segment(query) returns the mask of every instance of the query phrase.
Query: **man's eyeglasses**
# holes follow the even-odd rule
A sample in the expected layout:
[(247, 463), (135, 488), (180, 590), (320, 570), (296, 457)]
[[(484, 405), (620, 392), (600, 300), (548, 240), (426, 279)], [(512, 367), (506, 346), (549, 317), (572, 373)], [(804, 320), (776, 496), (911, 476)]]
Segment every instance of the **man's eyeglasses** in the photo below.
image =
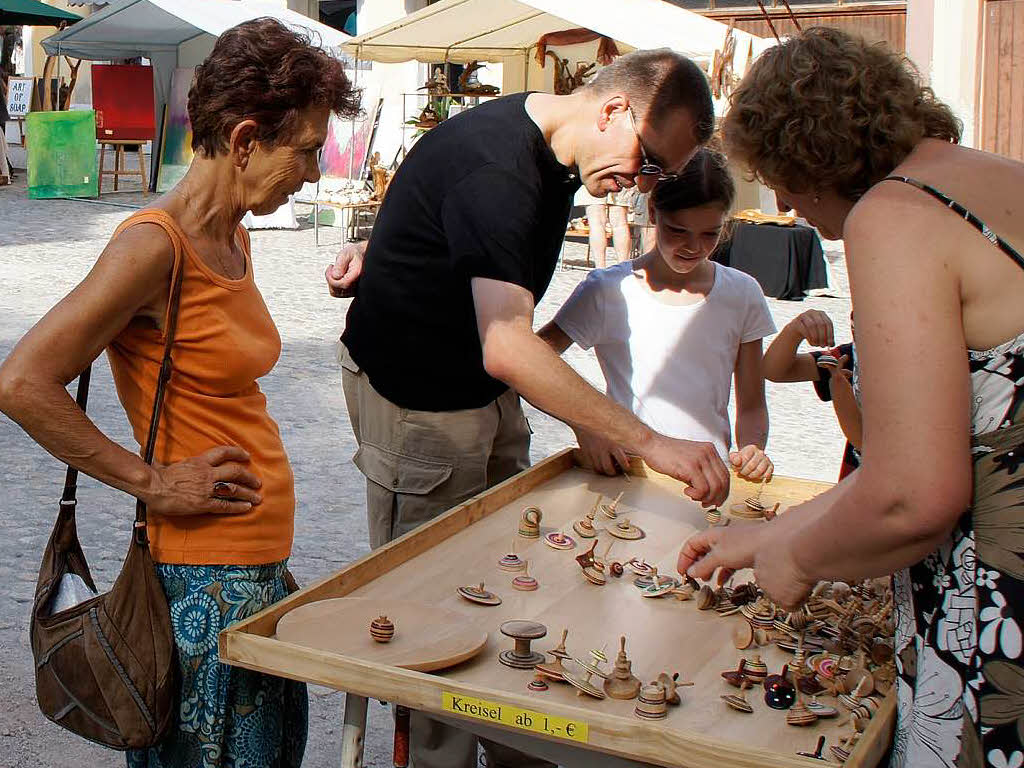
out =
[(627, 110), (632, 128), (640, 147), (643, 162), (637, 173), (642, 176), (655, 178), (657, 182), (674, 181), (679, 177), (679, 173), (665, 172), (661, 166), (651, 162), (649, 158), (645, 147), (636, 126), (635, 116), (631, 106), (627, 106)]

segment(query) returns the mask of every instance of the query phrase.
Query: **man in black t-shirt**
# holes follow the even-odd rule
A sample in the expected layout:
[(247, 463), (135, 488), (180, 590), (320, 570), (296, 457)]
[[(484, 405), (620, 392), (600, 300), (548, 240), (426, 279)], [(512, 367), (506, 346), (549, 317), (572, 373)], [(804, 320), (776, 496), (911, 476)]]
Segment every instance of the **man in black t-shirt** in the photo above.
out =
[[(728, 492), (729, 474), (712, 445), (662, 437), (588, 384), (533, 333), (533, 310), (547, 289), (560, 253), (573, 196), (581, 183), (596, 197), (637, 185), (643, 192), (682, 169), (698, 146), (710, 139), (714, 116), (706, 76), (692, 61), (669, 50), (637, 52), (620, 57), (573, 95), (519, 94), (490, 101), (449, 119), (423, 136), (404, 159), (388, 189), (363, 259), (348, 248), (325, 274), (333, 296), (354, 295), (343, 336), (343, 385), (358, 449), (354, 461), (367, 478), (367, 502), (371, 544), (376, 548), (528, 466), (529, 431), (518, 396), (580, 430), (592, 431), (644, 459), (650, 467), (688, 483), (687, 496), (709, 505), (723, 502)], [(459, 765), (447, 755), (445, 765)], [(431, 763), (416, 759), (417, 768)]]

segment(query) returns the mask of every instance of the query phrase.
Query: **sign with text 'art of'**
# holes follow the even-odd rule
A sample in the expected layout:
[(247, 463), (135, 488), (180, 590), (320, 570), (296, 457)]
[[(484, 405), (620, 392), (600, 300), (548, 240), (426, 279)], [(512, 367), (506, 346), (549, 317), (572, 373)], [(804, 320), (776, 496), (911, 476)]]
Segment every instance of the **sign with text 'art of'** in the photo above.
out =
[(11, 118), (22, 118), (29, 113), (34, 82), (31, 78), (11, 78), (9, 82), (7, 100), (7, 111)]

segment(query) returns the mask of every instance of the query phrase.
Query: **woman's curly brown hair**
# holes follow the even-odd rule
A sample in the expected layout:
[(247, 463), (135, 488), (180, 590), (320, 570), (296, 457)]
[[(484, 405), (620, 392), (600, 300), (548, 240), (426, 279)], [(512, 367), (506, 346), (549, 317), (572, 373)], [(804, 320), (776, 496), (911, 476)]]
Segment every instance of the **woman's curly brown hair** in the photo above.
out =
[(854, 201), (898, 166), (924, 137), (958, 143), (963, 128), (947, 105), (937, 100), (931, 89), (922, 85), (915, 67), (903, 56), (891, 52), (883, 43), (871, 44), (860, 38), (832, 28), (814, 27), (762, 53), (731, 97), (731, 106), (722, 123), (723, 140), (731, 157), (747, 165), (752, 175), (769, 186), (782, 186), (793, 193), (825, 188)]
[(312, 44), (310, 37), (290, 29), (277, 20), (265, 17), (241, 23), (220, 35), (210, 55), (197, 69), (188, 96), (188, 112), (193, 132), (192, 148), (210, 157), (225, 151), (230, 130), (241, 120), (252, 119), (260, 125), (256, 139), (271, 146), (290, 137), (299, 113), (310, 107), (326, 107), (341, 117), (356, 117), (360, 108), (359, 92), (354, 90), (344, 72), (341, 61)]

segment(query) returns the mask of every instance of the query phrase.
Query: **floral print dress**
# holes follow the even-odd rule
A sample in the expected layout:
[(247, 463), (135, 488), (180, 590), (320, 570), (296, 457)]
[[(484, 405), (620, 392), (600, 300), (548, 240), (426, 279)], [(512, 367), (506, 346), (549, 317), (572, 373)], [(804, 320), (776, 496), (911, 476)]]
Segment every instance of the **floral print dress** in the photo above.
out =
[[(969, 352), (972, 398), (973, 500), (945, 544), (922, 561), (895, 575), (898, 718), (892, 761), (893, 768), (982, 768), (1022, 768), (1024, 764), (1024, 664), (1022, 634), (1024, 613), (1024, 330), (1017, 337), (991, 350)], [(898, 177), (943, 201), (1024, 268), (1024, 258), (961, 206), (926, 184)]]

